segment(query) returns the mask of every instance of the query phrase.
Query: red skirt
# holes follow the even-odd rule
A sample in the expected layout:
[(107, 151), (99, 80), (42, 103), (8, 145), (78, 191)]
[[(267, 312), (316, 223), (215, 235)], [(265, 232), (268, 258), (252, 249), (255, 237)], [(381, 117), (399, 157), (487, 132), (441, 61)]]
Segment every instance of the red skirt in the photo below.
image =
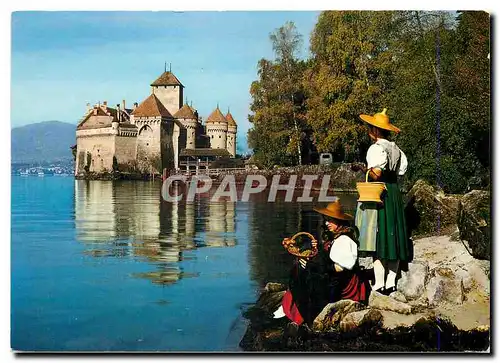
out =
[[(367, 301), (369, 292), (368, 285), (368, 281), (362, 281), (358, 274), (354, 273), (350, 279), (344, 287), (341, 292), (341, 299), (347, 299), (355, 301), (363, 302)], [(282, 300), (282, 304), (285, 315), (292, 321), (300, 325), (304, 322), (304, 319), (300, 313), (298, 308), (294, 301), (291, 291), (287, 290), (284, 295)]]

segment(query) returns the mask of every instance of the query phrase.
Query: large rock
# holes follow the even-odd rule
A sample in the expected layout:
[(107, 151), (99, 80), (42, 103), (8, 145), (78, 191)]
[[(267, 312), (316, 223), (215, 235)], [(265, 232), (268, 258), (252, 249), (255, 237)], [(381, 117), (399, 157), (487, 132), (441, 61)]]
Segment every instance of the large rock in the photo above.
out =
[(491, 249), (491, 235), (490, 228), (491, 224), (490, 217), (490, 195), (489, 191), (473, 190), (462, 198), (459, 206), (458, 221), (458, 225), (461, 239), (467, 241), (470, 252), (474, 257), (481, 259), (490, 259)]
[(388, 296), (386, 296), (375, 291), (372, 291), (369, 298), (369, 306), (376, 309), (393, 311), (404, 314), (412, 314), (412, 306), (406, 303), (401, 302), (394, 299)]
[(326, 331), (332, 328), (337, 326), (339, 322), (343, 319), (343, 317), (349, 313), (362, 310), (366, 308), (363, 304), (350, 300), (341, 300), (334, 303), (330, 303), (326, 305), (324, 309), (318, 315), (313, 322), (313, 329), (316, 331)]
[(267, 292), (271, 293), (274, 292), (285, 291), (287, 288), (287, 286), (283, 284), (279, 283), (272, 282), (268, 282), (264, 288), (264, 291)]
[(442, 190), (435, 188), (422, 180), (418, 180), (407, 194), (407, 205), (405, 210), (408, 227), (413, 235), (421, 235), (438, 234), (438, 235), (450, 233), (457, 222), (459, 203), (459, 197), (455, 196), (446, 196)]
[(433, 276), (429, 281), (426, 288), (426, 292), (429, 303), (432, 307), (438, 305), (444, 302), (454, 304), (462, 304), (464, 297), (462, 278), (456, 275), (450, 268), (444, 267), (440, 267), (433, 270)]
[(266, 312), (269, 313), (276, 311), (281, 304), (285, 291), (272, 291), (272, 292), (264, 290), (260, 296), (257, 302), (256, 306)]
[(419, 313), (413, 314), (402, 314), (392, 311), (381, 310), (381, 320), (380, 318), (382, 328), (389, 330), (394, 329), (400, 327), (410, 327), (414, 325), (419, 319), (430, 316), (433, 316), (432, 312)]
[(409, 300), (417, 299), (424, 293), (429, 271), (429, 265), (426, 261), (422, 261), (414, 260), (413, 262), (408, 264), (408, 271), (401, 271), (401, 277), (398, 281), (397, 286), (397, 290), (400, 292)]
[(359, 327), (369, 325), (373, 325), (377, 323), (382, 319), (382, 315), (380, 311), (375, 309), (364, 309), (366, 310), (357, 311), (346, 314), (341, 321), (339, 326), (341, 331), (347, 331), (355, 329)]
[(399, 291), (393, 291), (389, 296), (394, 299), (401, 302), (406, 303), (407, 301), (407, 300), (404, 294)]

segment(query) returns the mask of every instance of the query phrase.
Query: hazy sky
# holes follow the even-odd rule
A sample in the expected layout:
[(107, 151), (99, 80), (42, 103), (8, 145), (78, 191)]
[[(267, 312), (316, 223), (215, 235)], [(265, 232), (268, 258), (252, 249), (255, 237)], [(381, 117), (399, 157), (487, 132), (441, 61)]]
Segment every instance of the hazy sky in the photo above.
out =
[[(144, 100), (150, 93), (150, 84), (164, 71), (164, 62), (172, 63), (172, 70), (185, 86), (185, 94), (205, 120), (219, 101), (221, 110), (226, 113), (228, 105), (238, 124), (238, 136), (241, 141), (246, 139), (250, 98), (249, 89), (251, 82), (257, 78), (257, 63), (260, 58), (273, 58), (272, 49), (268, 34), (288, 20), (294, 21), (304, 38), (302, 56), (308, 56), (309, 36), (317, 20), (318, 12), (81, 12), (16, 12), (12, 18), (12, 127), (48, 120), (57, 120), (75, 123), (83, 116), (87, 104), (107, 100), (113, 106), (125, 99), (128, 105)], [(246, 150), (246, 145), (239, 143)]]

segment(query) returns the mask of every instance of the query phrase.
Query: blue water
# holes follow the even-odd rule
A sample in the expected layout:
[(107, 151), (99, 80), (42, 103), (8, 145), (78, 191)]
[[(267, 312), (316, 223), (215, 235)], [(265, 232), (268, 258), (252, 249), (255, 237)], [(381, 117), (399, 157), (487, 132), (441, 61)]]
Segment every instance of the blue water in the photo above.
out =
[(31, 351), (236, 351), (246, 327), (242, 312), (257, 299), (259, 290), (268, 281), (286, 281), (291, 258), (280, 246), (281, 239), (300, 230), (315, 230), (318, 222), (317, 216), (311, 211), (312, 205), (281, 202), (269, 203), (258, 196), (248, 202), (229, 202), (210, 203), (208, 199), (198, 199), (193, 203), (169, 203), (160, 201), (160, 182), (112, 181), (76, 181), (70, 177), (25, 177), (13, 176), (12, 180), (11, 301), (11, 345), (14, 350)]

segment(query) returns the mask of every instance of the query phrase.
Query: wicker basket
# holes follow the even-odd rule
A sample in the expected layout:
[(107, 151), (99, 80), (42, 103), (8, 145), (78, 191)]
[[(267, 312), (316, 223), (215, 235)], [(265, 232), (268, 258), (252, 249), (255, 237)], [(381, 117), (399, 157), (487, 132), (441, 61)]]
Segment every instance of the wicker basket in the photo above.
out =
[[(315, 256), (318, 252), (317, 241), (311, 233), (305, 232), (298, 232), (293, 236), (289, 239), (285, 239), (282, 244), (285, 249), (291, 254), (297, 257), (304, 258), (310, 258)], [(296, 238), (303, 235), (308, 236), (311, 240), (311, 244), (312, 248), (306, 250), (300, 251), (300, 247), (296, 243)]]
[(382, 193), (386, 190), (385, 183), (381, 182), (368, 182), (368, 179), (369, 169), (366, 174), (366, 182), (357, 182), (356, 187), (359, 194), (358, 202), (370, 202), (383, 203), (382, 198), (381, 200)]

